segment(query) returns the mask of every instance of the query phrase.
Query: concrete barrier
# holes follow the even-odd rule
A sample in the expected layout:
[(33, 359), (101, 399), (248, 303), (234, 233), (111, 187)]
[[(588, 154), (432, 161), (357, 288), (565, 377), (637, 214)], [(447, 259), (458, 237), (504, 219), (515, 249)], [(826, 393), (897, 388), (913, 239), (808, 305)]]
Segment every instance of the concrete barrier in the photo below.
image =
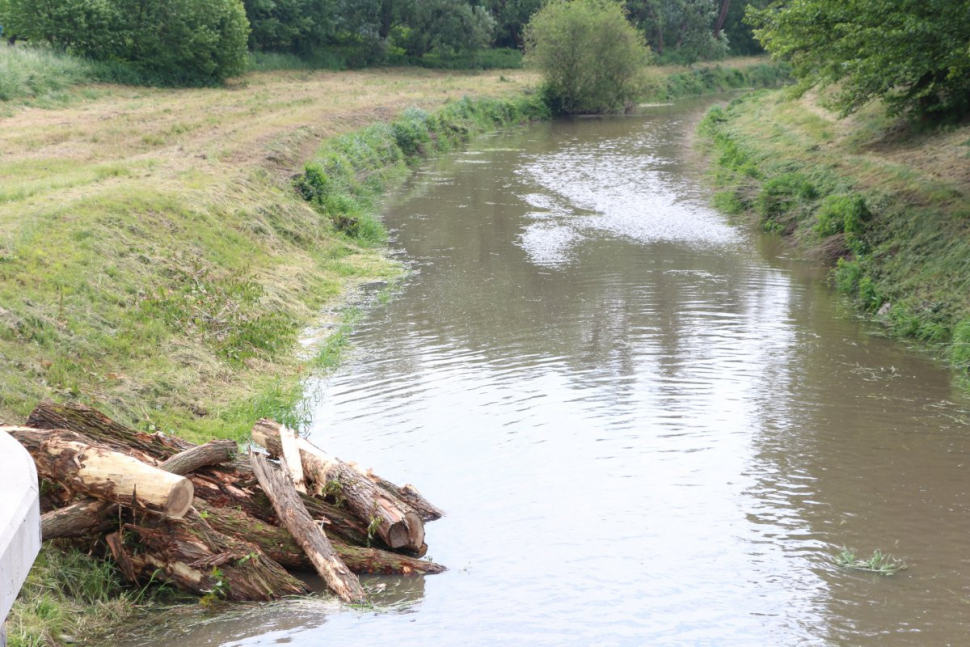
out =
[[(38, 481), (33, 460), (23, 447), (5, 432), (0, 432), (0, 620), (5, 620), (13, 603), (17, 596), (40, 549), (41, 543), (41, 534)], [(0, 647), (5, 644), (5, 633), (0, 626)]]

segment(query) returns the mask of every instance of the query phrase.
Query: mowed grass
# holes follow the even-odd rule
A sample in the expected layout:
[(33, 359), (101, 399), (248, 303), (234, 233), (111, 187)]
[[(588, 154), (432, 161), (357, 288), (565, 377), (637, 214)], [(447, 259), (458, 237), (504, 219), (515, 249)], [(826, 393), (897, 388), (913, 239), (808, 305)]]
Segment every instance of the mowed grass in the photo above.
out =
[(838, 264), (833, 276), (838, 289), (854, 297), (862, 308), (885, 323), (896, 334), (937, 345), (959, 371), (970, 376), (970, 353), (966, 352), (970, 318), (970, 125), (935, 128), (886, 118), (883, 106), (875, 103), (843, 120), (827, 109), (827, 96), (813, 94), (794, 99), (784, 91), (755, 94), (711, 112), (700, 127), (711, 143), (714, 180), (721, 190), (714, 201), (727, 212), (753, 212), (765, 228), (791, 235), (802, 247)]
[(293, 179), (324, 141), (375, 122), (390, 121), (411, 106), (434, 110), (465, 95), (504, 97), (520, 94), (535, 81), (524, 72), (466, 73), (399, 69), (356, 72), (281, 71), (249, 74), (223, 88), (179, 90), (116, 86), (63, 88), (68, 95), (58, 108), (39, 108), (13, 101), (0, 125), (0, 420), (20, 422), (40, 399), (79, 399), (139, 429), (172, 432), (195, 441), (213, 437), (245, 438), (253, 421), (261, 415), (299, 416), (300, 380), (309, 368), (294, 353), (298, 332), (315, 321), (356, 283), (395, 276), (400, 270), (382, 256), (379, 248), (335, 231), (330, 219), (311, 207), (293, 188)]

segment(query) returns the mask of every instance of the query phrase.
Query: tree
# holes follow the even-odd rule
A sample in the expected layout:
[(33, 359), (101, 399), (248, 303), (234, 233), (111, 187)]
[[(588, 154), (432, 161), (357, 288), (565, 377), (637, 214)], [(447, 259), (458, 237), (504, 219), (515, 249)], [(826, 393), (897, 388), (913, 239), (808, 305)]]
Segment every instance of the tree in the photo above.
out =
[(651, 48), (659, 55), (674, 55), (677, 61), (690, 65), (698, 60), (719, 58), (727, 52), (727, 41), (724, 33), (719, 27), (726, 19), (730, 3), (725, 0), (627, 0), (626, 5), (631, 19), (644, 33)]
[(333, 0), (242, 0), (252, 29), (249, 38), (250, 49), (257, 51), (266, 51), (307, 55), (328, 43), (336, 30), (335, 19), (337, 12)]
[(642, 35), (627, 19), (621, 4), (613, 0), (551, 1), (534, 15), (525, 30), (526, 62), (542, 71), (544, 78), (544, 90), (552, 108), (559, 113), (602, 113), (623, 107), (636, 97), (643, 68), (651, 56)]
[(494, 38), (496, 22), (482, 6), (472, 6), (463, 0), (411, 0), (403, 11), (403, 18), (406, 28), (401, 35), (400, 42), (409, 56), (419, 56), (431, 52), (446, 54), (473, 52), (488, 46)]
[(804, 88), (838, 84), (835, 101), (843, 115), (851, 113), (874, 99), (883, 99), (890, 114), (907, 114), (928, 119), (963, 116), (970, 112), (970, 5), (964, 0), (787, 0), (773, 3), (763, 10), (750, 9), (748, 14), (759, 40), (774, 57), (790, 61)]
[(543, 0), (488, 0), (486, 5), (497, 23), (498, 27), (498, 33), (496, 41), (496, 46), (519, 48), (523, 47), (524, 43), (523, 32), (532, 15), (542, 7)]
[(7, 0), (5, 12), (12, 32), (29, 39), (48, 43), (55, 48), (98, 60), (127, 62), (158, 80), (178, 84), (218, 83), (245, 70), (249, 26), (240, 0)]

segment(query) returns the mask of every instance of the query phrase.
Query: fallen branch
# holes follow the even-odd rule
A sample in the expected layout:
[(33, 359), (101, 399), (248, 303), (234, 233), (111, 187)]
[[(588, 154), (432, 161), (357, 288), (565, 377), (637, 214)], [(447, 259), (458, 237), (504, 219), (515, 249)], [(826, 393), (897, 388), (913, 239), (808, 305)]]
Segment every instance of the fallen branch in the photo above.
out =
[(264, 491), (270, 500), (283, 526), (287, 529), (309, 558), (318, 574), (324, 579), (330, 589), (346, 602), (359, 603), (366, 601), (366, 595), (357, 578), (347, 567), (336, 553), (323, 531), (313, 520), (302, 503), (289, 475), (272, 466), (265, 457), (254, 454), (250, 449), (250, 457), (254, 473)]

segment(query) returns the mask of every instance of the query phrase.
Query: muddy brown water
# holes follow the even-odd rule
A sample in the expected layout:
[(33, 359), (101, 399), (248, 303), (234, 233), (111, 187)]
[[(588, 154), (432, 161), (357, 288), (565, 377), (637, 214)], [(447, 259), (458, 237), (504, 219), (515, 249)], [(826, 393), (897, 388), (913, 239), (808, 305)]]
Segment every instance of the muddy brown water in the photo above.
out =
[[(310, 438), (340, 456), (361, 461), (389, 479), (413, 483), (450, 515), (427, 526), (430, 555), (452, 570), (423, 579), (371, 578), (376, 608), (345, 609), (324, 598), (265, 605), (206, 620), (151, 644), (243, 646), (272, 645), (970, 645), (970, 404), (945, 369), (860, 321), (823, 283), (824, 268), (788, 257), (782, 244), (712, 211), (702, 177), (683, 142), (708, 100), (651, 109), (642, 117), (556, 121), (493, 136), (422, 168), (386, 211), (395, 247), (415, 270), (394, 299), (370, 313), (353, 336), (355, 354), (340, 371), (322, 384)], [(909, 569), (889, 578), (842, 569), (834, 562), (843, 545), (867, 555), (878, 548), (908, 562)]]

